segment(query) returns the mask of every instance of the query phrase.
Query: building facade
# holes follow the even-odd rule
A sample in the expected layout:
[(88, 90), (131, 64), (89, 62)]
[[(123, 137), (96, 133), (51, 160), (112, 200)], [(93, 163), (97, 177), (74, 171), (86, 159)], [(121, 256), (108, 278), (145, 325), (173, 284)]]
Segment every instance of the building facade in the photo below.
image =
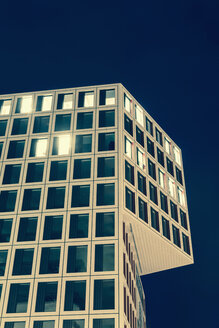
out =
[(145, 298), (140, 276), (193, 263), (193, 258), (181, 150), (134, 98), (121, 84), (97, 86), (7, 95), (0, 96), (0, 300), (0, 328), (141, 328), (146, 327)]

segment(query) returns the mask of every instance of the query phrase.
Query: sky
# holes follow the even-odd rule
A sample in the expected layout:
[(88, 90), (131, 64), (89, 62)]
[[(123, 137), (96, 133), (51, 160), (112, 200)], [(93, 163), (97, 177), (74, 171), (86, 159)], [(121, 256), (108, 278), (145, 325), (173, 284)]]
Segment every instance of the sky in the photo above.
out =
[(1, 5), (0, 34), (0, 94), (112, 83), (121, 82), (178, 145), (182, 150), (195, 261), (194, 265), (146, 276), (142, 279), (146, 296), (148, 328), (200, 328), (204, 327), (219, 328), (218, 312), (219, 280), (218, 232), (219, 228), (218, 201), (218, 169), (219, 157), (218, 124), (219, 119), (218, 108), (219, 42), (219, 25), (218, 16), (219, 2), (215, 0), (181, 0), (107, 1), (84, 1), (31, 0), (27, 1), (4, 1)]

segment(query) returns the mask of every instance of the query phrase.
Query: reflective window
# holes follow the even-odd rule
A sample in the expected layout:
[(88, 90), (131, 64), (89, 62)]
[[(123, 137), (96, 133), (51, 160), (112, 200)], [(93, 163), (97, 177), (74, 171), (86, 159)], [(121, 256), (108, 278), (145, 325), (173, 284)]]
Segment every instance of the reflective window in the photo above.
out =
[(185, 205), (185, 201), (184, 190), (177, 186), (177, 190), (178, 202), (182, 205), (184, 206)]
[(167, 166), (167, 170), (173, 177), (174, 175), (173, 166), (173, 162), (168, 158), (166, 158)]
[(71, 114), (65, 114), (61, 115), (56, 115), (55, 126), (55, 131), (63, 131), (70, 130), (71, 122)]
[(162, 134), (156, 127), (156, 140), (162, 147), (163, 145), (163, 141)]
[(18, 283), (12, 283), (10, 287), (9, 298), (8, 297), (7, 313), (23, 313), (27, 312), (28, 299), (29, 293), (29, 288), (30, 284), (28, 283), (22, 283), (24, 284)]
[(150, 181), (149, 183), (150, 196), (150, 200), (151, 200), (156, 204), (158, 204), (157, 193), (157, 187), (155, 187)]
[(69, 246), (68, 249), (67, 271), (67, 273), (73, 273), (82, 272), (86, 272), (87, 270), (87, 246), (83, 246), (79, 245), (81, 246)]
[(153, 125), (152, 121), (150, 121), (146, 116), (146, 129), (153, 137)]
[(5, 136), (7, 124), (8, 121), (6, 120), (0, 120), (0, 136)]
[(58, 283), (56, 282), (39, 282), (38, 285), (37, 295), (36, 302), (35, 312), (54, 312), (56, 311), (56, 307), (57, 291)]
[(98, 159), (98, 163), (97, 176), (100, 177), (106, 177), (115, 176), (115, 158), (113, 157), (99, 157)]
[(38, 96), (37, 100), (36, 111), (42, 111), (42, 112), (46, 111), (50, 111), (51, 109), (53, 96), (51, 95), (46, 95), (44, 96)]
[(51, 164), (50, 169), (50, 173), (49, 180), (51, 181), (66, 180), (67, 168), (68, 162), (66, 161), (52, 161)]
[(172, 225), (173, 239), (174, 244), (175, 244), (179, 247), (181, 247), (180, 236), (179, 231), (178, 227), (177, 229), (174, 225)]
[(170, 200), (171, 217), (176, 221), (178, 222), (178, 214), (177, 205), (175, 204)]
[(3, 184), (14, 184), (19, 183), (20, 174), (21, 168), (21, 164), (12, 164), (10, 165), (6, 165), (5, 168), (3, 182)]
[(175, 197), (175, 181), (169, 177), (168, 178), (168, 190), (169, 194), (173, 197)]
[(30, 275), (32, 271), (32, 265), (33, 259), (34, 249), (16, 249), (14, 260), (13, 270), (12, 275)]
[(49, 128), (49, 124), (50, 118), (49, 116), (38, 116), (40, 117), (35, 117), (33, 131), (33, 133), (44, 133), (48, 132)]
[(47, 145), (48, 139), (44, 138), (40, 139), (33, 139), (31, 143), (30, 153), (29, 156), (32, 157), (42, 157), (46, 156), (47, 149)]
[(125, 94), (124, 95), (124, 108), (125, 108), (127, 112), (131, 113), (131, 102), (132, 102), (130, 98)]
[(102, 244), (100, 245), (95, 245), (95, 270), (96, 272), (105, 271), (114, 271), (115, 267), (114, 261), (115, 263), (114, 256), (115, 258), (114, 249), (114, 244)]
[(44, 162), (37, 162), (33, 163), (29, 163), (28, 165), (26, 179), (26, 183), (35, 182), (41, 182), (43, 179), (44, 166)]
[(180, 208), (180, 216), (182, 228), (183, 227), (186, 229), (188, 229), (187, 216), (185, 212), (183, 212)]
[(28, 122), (28, 118), (15, 118), (13, 122), (13, 125), (11, 134), (13, 135), (17, 135), (26, 134), (27, 130)]
[(41, 189), (39, 188), (37, 189), (25, 189), (24, 192), (22, 208), (22, 211), (34, 210), (38, 210), (39, 208), (40, 203)]
[(144, 132), (142, 131), (136, 126), (136, 138), (137, 142), (143, 146), (144, 148)]
[[(103, 280), (95, 280), (94, 283), (94, 310), (107, 310), (114, 309), (115, 307), (115, 286), (114, 279), (105, 279)], [(108, 295), (107, 296), (107, 297), (104, 296)]]
[(90, 91), (86, 92), (79, 92), (78, 103), (78, 107), (93, 107), (94, 105), (94, 93), (93, 91)]
[(62, 135), (53, 138), (53, 144), (52, 155), (68, 155), (70, 150), (70, 135)]
[(134, 175), (134, 167), (131, 165), (126, 161), (125, 162), (125, 179), (131, 183), (133, 185), (135, 184)]
[(164, 163), (164, 154), (158, 147), (157, 149), (157, 159), (160, 164), (164, 167), (165, 166)]
[(145, 168), (145, 155), (138, 147), (136, 149), (137, 153), (137, 163), (142, 170)]
[(27, 241), (34, 241), (36, 237), (37, 222), (37, 218), (31, 217), (28, 217), (24, 218), (20, 218), (20, 221), (18, 235), (17, 240), (18, 242)]
[(72, 214), (70, 217), (70, 223), (69, 238), (86, 238), (88, 237), (88, 233), (89, 215), (87, 214)]
[(64, 208), (65, 196), (65, 187), (51, 187), (49, 188), (48, 189), (47, 202), (46, 209)]
[(79, 280), (75, 281), (66, 281), (65, 296), (64, 311), (81, 311), (85, 310), (85, 306), (86, 288), (86, 281), (84, 280), (81, 281)]
[(9, 242), (10, 240), (11, 231), (12, 225), (12, 219), (0, 219), (0, 243), (2, 243)]
[(115, 111), (113, 110), (108, 110), (104, 111), (102, 110), (100, 111), (99, 112), (99, 127), (108, 127), (115, 126)]
[(177, 163), (177, 164), (181, 166), (181, 158), (179, 149), (175, 146), (174, 145), (173, 150), (174, 158)]
[(151, 226), (158, 231), (160, 231), (159, 224), (159, 216), (158, 212), (151, 207)]
[(57, 105), (57, 109), (71, 109), (73, 106), (73, 94), (71, 93), (67, 93), (65, 94), (59, 94), (58, 97)]
[(0, 102), (0, 115), (8, 115), (10, 112), (12, 100), (10, 99), (1, 99)]
[(59, 273), (60, 252), (60, 247), (43, 247), (41, 253), (41, 258), (39, 274), (52, 274)]
[(147, 150), (154, 158), (154, 142), (152, 142), (147, 136)]
[(47, 321), (34, 321), (34, 323), (33, 328), (54, 328), (55, 326), (55, 321), (51, 320)]
[(43, 236), (43, 240), (47, 240), (60, 239), (62, 238), (62, 231), (63, 217), (62, 215), (58, 215), (56, 216), (46, 216), (45, 219)]
[(135, 193), (130, 190), (126, 187), (125, 189), (126, 197), (126, 208), (127, 208), (134, 213), (135, 213)]
[(93, 124), (93, 113), (91, 112), (87, 112), (83, 113), (78, 113), (77, 116), (77, 127), (75, 128), (80, 129), (91, 129)]
[(84, 323), (84, 319), (74, 319), (70, 320), (63, 320), (63, 328), (85, 328)]
[(111, 318), (107, 319), (93, 319), (93, 328), (113, 328), (115, 327), (114, 318)]
[(115, 133), (99, 133), (98, 138), (98, 151), (110, 151), (115, 150)]
[(14, 211), (15, 207), (16, 199), (17, 195), (17, 191), (16, 190), (12, 190), (4, 191), (4, 190), (0, 192), (0, 212), (9, 212)]
[(159, 181), (158, 181), (160, 186), (164, 189), (165, 189), (165, 174), (162, 170), (158, 169), (158, 175)]
[(175, 166), (176, 172), (176, 178), (178, 182), (182, 185), (183, 185), (182, 173), (181, 170), (180, 170), (176, 167)]
[(30, 95), (26, 96), (24, 96), (17, 99), (16, 108), (15, 112), (18, 113), (31, 113), (32, 111), (32, 96)]
[(75, 148), (75, 153), (78, 153), (91, 152), (92, 146), (92, 136), (91, 134), (89, 135), (76, 135)]
[(168, 209), (167, 196), (165, 195), (161, 192), (160, 193), (160, 199), (161, 205), (161, 209), (167, 213), (168, 215)]
[(156, 167), (154, 163), (149, 159), (148, 160), (148, 172), (151, 177), (156, 181)]
[(145, 202), (139, 197), (138, 199), (139, 209), (139, 217), (144, 221), (148, 223), (148, 218), (147, 207), (147, 203)]
[(86, 159), (82, 158), (84, 159), (75, 159), (74, 162), (74, 166), (73, 179), (81, 179), (90, 178), (91, 172), (91, 159)]
[(77, 185), (72, 187), (72, 196), (71, 207), (84, 207), (89, 206), (90, 194), (90, 185)]
[(164, 139), (164, 148), (166, 152), (170, 155), (171, 153), (171, 144), (170, 140), (168, 140), (165, 136)]
[(5, 272), (5, 270), (7, 258), (8, 251), (6, 250), (0, 250), (0, 277), (4, 276)]
[(188, 235), (187, 237), (184, 233), (182, 233), (183, 247), (184, 251), (188, 254), (191, 255), (190, 248), (189, 239)]
[(115, 222), (114, 214), (113, 212), (111, 213), (107, 212), (105, 213), (96, 213), (96, 237), (105, 237), (114, 236)]
[(139, 171), (138, 174), (138, 190), (141, 191), (145, 196), (146, 194), (146, 179)]
[(143, 122), (144, 120), (143, 109), (141, 108), (137, 105), (135, 105), (135, 118), (137, 121), (137, 122), (143, 126), (144, 126), (144, 122)]
[(170, 240), (170, 232), (169, 221), (167, 220), (163, 217), (162, 218), (162, 225), (163, 235)]
[(127, 132), (132, 136), (133, 136), (133, 122), (125, 113), (124, 116), (124, 127)]
[(127, 157), (132, 158), (132, 152), (133, 154), (132, 149), (132, 141), (130, 141), (126, 136), (125, 138), (125, 152), (126, 156), (129, 156)]
[(99, 103), (100, 107), (102, 105), (114, 105), (115, 103), (115, 89), (108, 89), (106, 90), (100, 90), (100, 96)]
[(24, 149), (25, 143), (25, 141), (23, 140), (12, 140), (14, 141), (10, 141), (8, 153), (7, 157), (8, 159), (13, 158), (22, 158), (23, 156)]
[(97, 204), (95, 205), (99, 206), (114, 205), (115, 203), (115, 184), (113, 183), (108, 183), (104, 184), (98, 184), (97, 187)]

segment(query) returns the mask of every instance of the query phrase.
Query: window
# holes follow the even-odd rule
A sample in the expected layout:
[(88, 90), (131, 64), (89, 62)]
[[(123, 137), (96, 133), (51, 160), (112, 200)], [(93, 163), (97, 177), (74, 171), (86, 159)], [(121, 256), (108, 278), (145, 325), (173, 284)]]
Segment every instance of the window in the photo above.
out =
[(91, 134), (89, 135), (76, 135), (75, 148), (75, 153), (80, 153), (91, 152), (92, 144), (92, 136)]
[(145, 157), (143, 152), (137, 147), (136, 149), (137, 153), (137, 163), (142, 170), (145, 168)]
[(47, 321), (34, 321), (34, 325), (33, 328), (54, 328), (55, 326), (55, 321), (51, 320)]
[(165, 173), (159, 169), (158, 170), (159, 185), (164, 189), (165, 189)]
[(26, 183), (35, 182), (41, 182), (43, 179), (44, 166), (44, 162), (37, 162), (33, 163), (29, 163), (28, 165), (26, 179)]
[(3, 142), (0, 142), (0, 159), (1, 157), (3, 146)]
[(162, 134), (156, 127), (156, 140), (162, 147), (163, 145), (163, 141)]
[(37, 210), (39, 209), (40, 202), (41, 190), (40, 188), (36, 189), (25, 189), (24, 192), (22, 208), (22, 211)]
[(23, 113), (21, 114), (27, 113), (31, 113), (32, 111), (32, 96), (30, 95), (26, 96), (24, 96), (17, 99), (16, 108), (15, 113)]
[(38, 116), (40, 117), (35, 117), (33, 131), (33, 133), (44, 133), (48, 132), (49, 128), (49, 124), (50, 118), (49, 116)]
[(5, 322), (4, 328), (25, 328), (25, 322), (23, 321), (19, 321), (13, 322), (15, 321), (11, 322), (12, 321), (8, 322)]
[(54, 136), (53, 143), (52, 155), (68, 155), (70, 150), (70, 135), (63, 135), (55, 137)]
[(50, 171), (50, 175), (49, 180), (51, 181), (66, 180), (67, 168), (68, 162), (66, 161), (52, 161), (51, 164)]
[(144, 126), (143, 120), (144, 116), (143, 113), (143, 109), (142, 109), (137, 105), (135, 105), (135, 118), (139, 124), (142, 124), (140, 125)]
[(0, 212), (9, 212), (14, 211), (15, 207), (16, 199), (17, 195), (17, 191), (16, 190), (12, 190), (4, 191), (4, 190), (0, 192)]
[(168, 178), (168, 188), (169, 194), (172, 196), (170, 197), (175, 197), (175, 184), (174, 180), (169, 177)]
[(84, 323), (84, 319), (75, 319), (71, 320), (63, 320), (63, 328), (85, 328)]
[(190, 248), (189, 239), (188, 235), (187, 237), (184, 233), (182, 233), (183, 247), (184, 251), (188, 254), (191, 255)]
[(48, 139), (44, 138), (40, 139), (33, 139), (31, 143), (30, 154), (29, 156), (32, 157), (42, 157), (46, 156), (47, 149), (47, 145)]
[(115, 89), (110, 89), (108, 90), (100, 90), (100, 96), (99, 103), (100, 107), (102, 105), (114, 105), (115, 103)]
[(91, 159), (75, 159), (74, 162), (74, 166), (73, 179), (81, 179), (90, 178), (91, 172)]
[(62, 233), (63, 217), (62, 215), (58, 215), (56, 216), (46, 216), (45, 219), (43, 236), (43, 240), (48, 240), (61, 239), (62, 237)]
[(154, 163), (149, 159), (148, 160), (148, 172), (151, 177), (156, 181), (156, 167)]
[(124, 116), (124, 127), (127, 132), (132, 136), (133, 136), (133, 122), (125, 113)]
[(97, 206), (101, 206), (114, 205), (115, 203), (115, 185), (116, 184), (112, 183), (104, 184), (97, 184)]
[(115, 133), (99, 133), (98, 138), (98, 151), (110, 151), (115, 150)]
[(114, 318), (110, 318), (108, 319), (93, 319), (93, 328), (114, 328), (115, 326), (114, 322)]
[(161, 205), (161, 209), (167, 213), (168, 215), (168, 209), (167, 196), (165, 195), (161, 192), (160, 193), (160, 199)]
[(87, 270), (87, 246), (83, 246), (80, 245), (76, 246), (69, 246), (68, 249), (67, 271), (67, 273), (71, 273), (86, 272)]
[(146, 179), (139, 171), (138, 174), (138, 190), (141, 191), (145, 196), (146, 194)]
[(181, 158), (179, 149), (175, 146), (173, 146), (173, 150), (174, 158), (177, 164), (181, 166)]
[(142, 145), (143, 148), (144, 146), (144, 132), (142, 131), (136, 126), (136, 139), (138, 143)]
[(158, 147), (157, 149), (157, 159), (160, 164), (164, 167), (164, 154)]
[[(5, 272), (6, 263), (7, 261), (7, 257), (8, 251), (6, 250), (0, 250), (0, 277), (4, 276)], [(0, 295), (1, 297), (1, 293)]]
[(96, 245), (95, 248), (95, 270), (96, 272), (105, 271), (114, 271), (114, 266), (115, 268), (114, 261), (114, 244), (102, 244), (100, 245)]
[(90, 194), (90, 185), (74, 185), (72, 188), (72, 194), (71, 207), (85, 207), (89, 206)]
[(58, 111), (60, 109), (71, 109), (73, 106), (73, 94), (71, 93), (68, 93), (64, 94), (59, 94), (58, 96), (57, 107)]
[(33, 259), (34, 249), (16, 249), (14, 260), (13, 270), (12, 274), (13, 276), (18, 275), (31, 275), (32, 269), (32, 265)]
[(164, 139), (164, 148), (166, 152), (170, 155), (171, 153), (171, 143), (165, 136)]
[(100, 112), (99, 110), (99, 127), (108, 127), (115, 126), (115, 111), (113, 110), (109, 110), (105, 111), (101, 110)]
[(151, 207), (151, 225), (155, 230), (160, 231), (159, 224), (159, 216), (158, 212)]
[(152, 142), (147, 136), (147, 149), (148, 153), (150, 153), (154, 158), (154, 142)]
[(79, 130), (80, 129), (91, 129), (93, 124), (93, 113), (91, 112), (86, 112), (84, 113), (78, 113), (77, 116), (77, 127), (75, 127)]
[(28, 118), (15, 118), (13, 122), (13, 125), (11, 135), (17, 135), (26, 134), (27, 130), (28, 122)]
[(63, 131), (70, 130), (71, 122), (71, 114), (65, 114), (61, 115), (56, 115), (55, 126), (55, 131)]
[(19, 183), (21, 167), (21, 164), (14, 164), (10, 165), (6, 165), (5, 168), (4, 176), (3, 180), (3, 184), (14, 184)]
[(20, 218), (20, 221), (18, 234), (17, 241), (20, 242), (25, 241), (23, 242), (30, 241), (35, 241), (36, 236), (37, 222), (37, 218), (32, 217), (29, 217), (25, 218)]
[(86, 92), (79, 92), (78, 103), (78, 107), (93, 107), (94, 105), (94, 93), (93, 91), (90, 91)]
[(185, 201), (184, 190), (177, 186), (177, 191), (178, 201), (181, 205), (185, 206)]
[(126, 161), (125, 162), (125, 179), (131, 183), (133, 185), (135, 184), (134, 177), (134, 167), (131, 165)]
[(115, 307), (115, 299), (114, 301), (115, 295), (115, 288), (114, 279), (106, 279), (102, 280), (95, 280), (94, 283), (94, 310), (107, 310), (114, 309)]
[(150, 200), (151, 200), (156, 204), (158, 204), (157, 193), (157, 187), (155, 187), (150, 181), (149, 183), (150, 196)]
[(97, 176), (100, 177), (106, 177), (115, 176), (115, 158), (113, 157), (99, 157), (98, 159), (98, 163)]
[(66, 281), (65, 296), (64, 311), (81, 311), (85, 310), (85, 306), (86, 288), (86, 281), (84, 280), (81, 281), (79, 280), (75, 281)]
[(88, 233), (89, 215), (87, 214), (72, 214), (70, 217), (70, 223), (69, 238), (86, 238), (88, 237)]
[(0, 120), (0, 136), (5, 136), (7, 124), (8, 121), (6, 120)]
[(59, 273), (60, 252), (60, 247), (43, 247), (41, 253), (41, 257), (39, 274), (52, 274)]
[(125, 154), (130, 158), (132, 158), (132, 143), (126, 136), (125, 138)]
[(0, 115), (8, 115), (10, 112), (12, 100), (10, 99), (1, 99), (0, 102)]
[(7, 157), (8, 159), (13, 158), (22, 158), (23, 156), (24, 149), (25, 143), (25, 141), (23, 140), (12, 140), (14, 141), (10, 141), (8, 153)]
[(124, 95), (124, 108), (125, 108), (127, 112), (131, 113), (131, 104), (132, 102), (130, 98), (125, 94)]
[(126, 208), (127, 208), (134, 213), (135, 213), (135, 193), (130, 190), (126, 187), (125, 189), (126, 197)]
[(168, 158), (166, 158), (167, 164), (167, 171), (173, 176), (174, 176), (173, 167), (173, 162)]
[(65, 187), (51, 187), (49, 188), (48, 189), (47, 202), (46, 209), (64, 208), (65, 196)]
[(139, 197), (138, 199), (139, 207), (139, 217), (144, 221), (148, 223), (148, 218), (147, 207), (147, 203), (145, 202)]
[(180, 170), (176, 167), (175, 166), (176, 172), (176, 178), (178, 182), (182, 185), (183, 185), (182, 173), (181, 170)]
[(54, 312), (56, 311), (56, 307), (57, 291), (58, 283), (56, 282), (40, 282), (38, 283), (37, 296), (36, 301), (35, 312)]
[(170, 200), (170, 206), (171, 212), (171, 216), (174, 220), (178, 222), (178, 216), (177, 205), (175, 204)]
[(47, 95), (43, 96), (38, 96), (37, 100), (36, 111), (42, 111), (42, 112), (46, 111), (50, 111), (52, 106), (52, 99), (53, 99), (52, 95)]
[(170, 232), (169, 221), (167, 220), (163, 217), (162, 218), (162, 226), (163, 234), (166, 238), (170, 240)]
[(146, 129), (153, 137), (153, 124), (146, 116)]
[(180, 209), (180, 215), (181, 223), (182, 227), (183, 227), (188, 230), (187, 217), (186, 213), (184, 212)]
[(22, 283), (24, 284), (18, 283), (12, 283), (10, 287), (9, 298), (8, 297), (7, 313), (23, 313), (27, 312), (28, 299), (29, 293), (29, 288), (30, 284), (28, 283)]
[(178, 227), (177, 229), (173, 224), (172, 226), (173, 236), (173, 240), (174, 244), (178, 246), (179, 247), (181, 247), (180, 236), (179, 231)]
[(107, 237), (114, 236), (115, 222), (114, 213), (107, 212), (105, 213), (96, 213), (96, 237)]

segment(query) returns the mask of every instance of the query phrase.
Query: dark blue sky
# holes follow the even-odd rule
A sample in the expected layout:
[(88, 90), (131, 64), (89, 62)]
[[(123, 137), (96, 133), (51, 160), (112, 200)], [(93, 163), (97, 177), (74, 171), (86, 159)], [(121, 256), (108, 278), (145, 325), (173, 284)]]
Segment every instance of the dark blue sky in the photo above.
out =
[(148, 328), (200, 328), (205, 327), (218, 328), (219, 267), (218, 244), (219, 217), (218, 212), (218, 182), (219, 156), (218, 127), (218, 97), (216, 93), (218, 89), (219, 63), (219, 29), (218, 16), (219, 2), (215, 0), (125, 1), (79, 1), (56, 1), (30, 0), (26, 2), (14, 1), (7, 1), (1, 4), (0, 35), (0, 94), (17, 92), (120, 82), (131, 92), (183, 150), (185, 173), (195, 260), (195, 265), (143, 277), (143, 281), (147, 298)]

